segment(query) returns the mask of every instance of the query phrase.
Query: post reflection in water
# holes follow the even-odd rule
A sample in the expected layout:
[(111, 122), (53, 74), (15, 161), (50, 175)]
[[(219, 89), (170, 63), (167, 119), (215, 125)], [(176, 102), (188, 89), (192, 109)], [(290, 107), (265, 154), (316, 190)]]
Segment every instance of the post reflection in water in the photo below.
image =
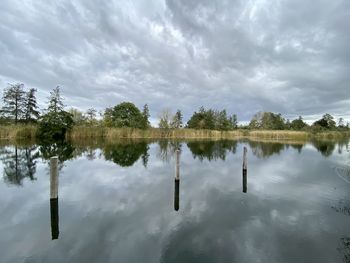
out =
[(176, 179), (175, 180), (175, 187), (174, 202), (174, 210), (177, 211), (179, 210), (179, 195), (180, 181)]
[(243, 156), (243, 162), (242, 177), (243, 181), (242, 179), (242, 188), (243, 193), (247, 193), (247, 149), (248, 148), (244, 147)]
[(174, 202), (174, 210), (177, 211), (179, 210), (179, 197), (180, 179), (180, 170), (179, 172), (180, 166), (180, 151), (178, 148), (176, 151), (176, 155), (175, 172), (175, 185)]
[(50, 203), (51, 225), (51, 232), (52, 240), (58, 239), (59, 233), (59, 219), (58, 198), (58, 157), (56, 156), (50, 158)]
[(242, 186), (243, 190), (243, 193), (247, 193), (247, 170), (243, 170), (243, 188)]
[(58, 198), (52, 199), (50, 197), (50, 205), (51, 223), (51, 234), (52, 240), (58, 239), (59, 233), (59, 213), (58, 202)]

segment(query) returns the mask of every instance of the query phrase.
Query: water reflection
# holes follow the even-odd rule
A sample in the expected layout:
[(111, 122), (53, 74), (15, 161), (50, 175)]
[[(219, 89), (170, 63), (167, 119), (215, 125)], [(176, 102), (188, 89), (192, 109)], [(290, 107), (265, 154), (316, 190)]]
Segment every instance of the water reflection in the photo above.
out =
[[(4, 166), (3, 171), (3, 175), (6, 182), (16, 185), (21, 185), (24, 178), (31, 180), (35, 180), (36, 167), (37, 159), (41, 157), (46, 160), (55, 155), (59, 156), (59, 169), (62, 169), (64, 162), (80, 156), (85, 156), (89, 160), (104, 157), (123, 167), (130, 167), (141, 158), (143, 164), (146, 168), (149, 161), (149, 144), (154, 141), (124, 140), (113, 143), (108, 143), (99, 141), (87, 142), (83, 145), (70, 143), (65, 141), (55, 142), (40, 142), (39, 147), (34, 145), (30, 146), (26, 145), (22, 146), (7, 146), (0, 148), (0, 160)], [(223, 141), (210, 141), (191, 141), (186, 143), (188, 148), (191, 152), (194, 159), (213, 161), (220, 159), (224, 161), (229, 153), (236, 154), (237, 143), (247, 143), (255, 157), (259, 158), (268, 158), (273, 155), (277, 155), (290, 147), (300, 153), (307, 142), (280, 142), (243, 140), (237, 141), (221, 140)], [(316, 150), (326, 157), (330, 157), (335, 151), (336, 147), (339, 154), (348, 146), (349, 139), (343, 138), (337, 141), (313, 140), (309, 142)], [(184, 142), (165, 140), (160, 140), (158, 143), (158, 150), (156, 157), (167, 163), (174, 155), (175, 151), (183, 146)]]
[(243, 152), (243, 159), (242, 176), (242, 191), (243, 193), (247, 193), (247, 149), (248, 148), (244, 147)]
[(188, 141), (187, 146), (190, 150), (191, 151), (194, 158), (198, 158), (201, 162), (205, 159), (209, 160), (209, 161), (218, 159), (225, 160), (228, 153), (232, 153), (235, 154), (236, 152), (237, 145), (238, 141), (222, 140), (220, 141), (195, 141), (189, 142)]
[(298, 153), (301, 153), (302, 149), (304, 145), (303, 143), (295, 143), (293, 144), (289, 144), (290, 146), (298, 151)]
[(36, 146), (33, 146), (21, 148), (17, 146), (12, 147), (5, 147), (0, 150), (0, 159), (4, 166), (4, 178), (6, 182), (16, 185), (21, 186), (24, 178), (28, 177), (31, 181), (36, 180), (35, 176), (36, 168), (36, 159), (40, 156)]
[(174, 210), (177, 211), (179, 210), (179, 203), (180, 199), (179, 195), (180, 187), (180, 180), (175, 179), (174, 181), (175, 183), (174, 198)]
[(64, 141), (57, 141), (53, 142), (41, 142), (39, 149), (40, 151), (41, 157), (46, 160), (48, 160), (53, 156), (58, 156), (59, 164), (59, 169), (60, 171), (63, 167), (65, 161), (72, 159), (76, 156), (75, 152), (75, 148), (71, 143)]
[(182, 146), (182, 143), (178, 141), (163, 140), (159, 140), (158, 143), (158, 150), (159, 148), (157, 155), (158, 158), (165, 162), (169, 162), (172, 156), (173, 156), (177, 149), (181, 150)]
[(339, 251), (343, 256), (343, 262), (348, 263), (350, 262), (350, 237), (342, 237), (340, 240), (340, 244)]
[(348, 201), (343, 200), (339, 201), (339, 202), (337, 206), (332, 206), (331, 208), (335, 210), (337, 212), (345, 215), (349, 215), (350, 217), (350, 202)]
[(243, 170), (242, 173), (242, 191), (243, 193), (247, 193), (247, 170)]
[(50, 197), (50, 206), (51, 224), (51, 234), (52, 240), (58, 239), (59, 235), (59, 213), (58, 202), (58, 198), (51, 199)]
[(148, 149), (149, 149), (147, 141), (133, 141), (127, 140), (123, 141), (113, 144), (109, 144), (103, 147), (103, 152), (106, 160), (110, 160), (122, 167), (127, 167), (132, 166), (142, 155), (142, 161), (144, 166), (146, 167), (148, 162), (149, 155), (148, 154)]
[[(251, 141), (248, 141), (248, 143), (252, 151), (253, 155), (254, 155), (258, 158), (267, 158), (275, 154), (280, 154), (281, 151), (285, 149), (286, 145), (287, 144), (280, 143)], [(301, 152), (301, 147), (300, 150)]]
[[(346, 185), (332, 173), (332, 163), (350, 160), (345, 153), (340, 157), (334, 149), (332, 158), (324, 159), (309, 142), (306, 146), (282, 142), (283, 148), (273, 145), (269, 148), (267, 143), (254, 143), (250, 150), (248, 141), (239, 141), (221, 150), (215, 149), (231, 143), (210, 142), (189, 142), (191, 147), (187, 147), (183, 142), (181, 154), (177, 159), (176, 149), (181, 143), (165, 141), (149, 145), (145, 142), (124, 141), (113, 144), (105, 142), (95, 144), (42, 146), (28, 151), (26, 156), (40, 155), (39, 148), (43, 150), (43, 159), (29, 166), (38, 179), (35, 184), (25, 184), (20, 188), (10, 187), (0, 182), (0, 204), (1, 220), (0, 251), (2, 262), (22, 262), (24, 257), (33, 262), (54, 261), (84, 262), (88, 261), (105, 262), (118, 260), (124, 262), (199, 262), (218, 261), (257, 262), (295, 262), (302, 257), (307, 262), (349, 262), (349, 240), (350, 234), (348, 226), (349, 205)], [(50, 209), (48, 205), (48, 192), (47, 160), (54, 154), (58, 154), (60, 160), (65, 162), (65, 176), (59, 177), (62, 194), (61, 200), (50, 198)], [(247, 173), (241, 172), (243, 146), (248, 148), (250, 176), (249, 194), (241, 194), (248, 192)], [(119, 164), (135, 165), (124, 169), (104, 160), (104, 155), (109, 152)], [(118, 158), (122, 153), (129, 152), (130, 147), (139, 148), (141, 153), (126, 154), (126, 159)], [(65, 250), (68, 243), (71, 249), (69, 256), (58, 252)], [(4, 147), (1, 151), (11, 150), (15, 156), (15, 147)], [(17, 156), (23, 151), (25, 147), (18, 147)], [(47, 238), (60, 239), (55, 242), (47, 242)], [(142, 163), (148, 165), (147, 169), (142, 168)], [(2, 162), (0, 170), (7, 167)], [(335, 212), (329, 205), (336, 205)], [(255, 148), (257, 155), (250, 154)], [(294, 164), (291, 169), (286, 169), (290, 164)], [(274, 158), (266, 159), (274, 154)]]
[(312, 144), (323, 156), (327, 157), (331, 156), (334, 151), (336, 143), (335, 145), (335, 143), (331, 141), (314, 140), (313, 139)]

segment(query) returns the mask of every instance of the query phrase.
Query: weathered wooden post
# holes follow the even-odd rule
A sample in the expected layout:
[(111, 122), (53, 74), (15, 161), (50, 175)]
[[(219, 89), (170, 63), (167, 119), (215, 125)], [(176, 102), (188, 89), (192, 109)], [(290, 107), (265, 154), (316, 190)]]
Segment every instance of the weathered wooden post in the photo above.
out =
[(179, 197), (180, 179), (180, 170), (179, 172), (180, 166), (180, 151), (178, 148), (176, 151), (175, 169), (175, 184), (174, 201), (174, 207), (175, 211), (178, 211), (179, 209)]
[(247, 149), (248, 148), (244, 147), (243, 152), (243, 167), (242, 171), (243, 183), (243, 192), (246, 193), (247, 193)]
[(51, 224), (51, 228), (52, 240), (57, 239), (58, 239), (59, 233), (59, 220), (58, 199), (58, 158), (59, 157), (55, 156), (50, 158), (50, 204)]
[(56, 156), (50, 158), (50, 199), (53, 199), (58, 198), (58, 157)]
[(180, 164), (180, 151), (178, 148), (176, 151), (176, 157), (175, 172), (175, 178), (176, 180), (180, 180), (179, 174)]

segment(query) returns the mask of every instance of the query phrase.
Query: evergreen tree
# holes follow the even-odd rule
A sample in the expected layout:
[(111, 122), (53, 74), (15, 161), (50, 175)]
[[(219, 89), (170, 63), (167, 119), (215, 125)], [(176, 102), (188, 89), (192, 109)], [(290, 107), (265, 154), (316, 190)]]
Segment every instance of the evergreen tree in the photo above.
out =
[(26, 102), (25, 113), (25, 118), (26, 122), (31, 122), (36, 121), (39, 117), (40, 114), (38, 110), (37, 102), (35, 94), (36, 90), (37, 89), (31, 88), (27, 93), (26, 99), (25, 104)]
[(3, 95), (3, 99), (4, 105), (1, 110), (2, 115), (7, 118), (14, 120), (17, 125), (18, 121), (24, 117), (25, 109), (25, 93), (23, 89), (24, 85), (22, 84), (17, 84), (13, 85), (11, 84), (5, 90)]
[(218, 113), (216, 129), (219, 130), (229, 130), (231, 128), (231, 124), (229, 119), (227, 118), (227, 114), (226, 110), (223, 110)]
[(63, 100), (60, 94), (60, 87), (58, 86), (52, 90), (50, 93), (49, 101), (48, 112), (55, 113), (62, 112), (64, 108)]
[(41, 117), (39, 124), (38, 135), (40, 139), (52, 140), (64, 140), (66, 132), (72, 129), (74, 123), (72, 114), (64, 110), (64, 106), (62, 100), (59, 87), (57, 86), (50, 94), (49, 101), (49, 105), (46, 114)]
[(150, 115), (148, 106), (146, 103), (143, 108), (142, 114), (144, 121), (144, 128), (149, 128), (151, 126), (149, 120)]
[(237, 115), (235, 114), (233, 114), (230, 119), (230, 121), (232, 129), (236, 129), (238, 128), (238, 124)]

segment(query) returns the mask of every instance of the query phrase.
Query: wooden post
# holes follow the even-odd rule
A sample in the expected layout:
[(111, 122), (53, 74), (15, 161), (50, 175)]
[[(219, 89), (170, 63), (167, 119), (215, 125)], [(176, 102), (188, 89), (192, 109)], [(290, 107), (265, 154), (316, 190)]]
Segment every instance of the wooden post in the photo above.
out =
[(247, 149), (248, 148), (244, 147), (243, 152), (243, 161), (242, 178), (243, 180), (242, 185), (244, 186), (242, 186), (244, 194), (245, 193), (247, 193)]
[(176, 157), (175, 172), (175, 180), (180, 180), (179, 170), (180, 168), (180, 151), (178, 148), (176, 151)]
[(179, 209), (179, 196), (180, 178), (180, 151), (178, 148), (176, 151), (175, 169), (175, 184), (174, 201), (174, 207), (175, 211), (178, 211)]
[(52, 240), (57, 239), (58, 239), (59, 233), (59, 220), (58, 199), (58, 158), (59, 157), (55, 156), (50, 158), (50, 203), (51, 225), (51, 232)]
[(50, 199), (53, 199), (58, 198), (58, 157), (56, 156), (50, 158)]

